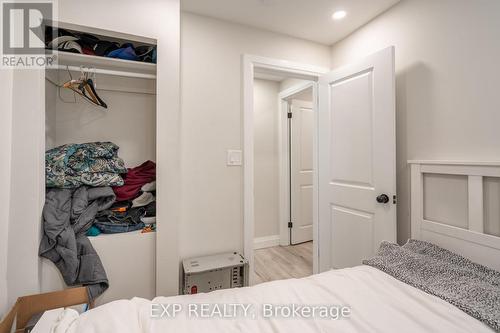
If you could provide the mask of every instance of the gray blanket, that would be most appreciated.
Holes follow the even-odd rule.
[[[409,240],[405,245],[401,246],[387,242],[382,242],[377,256],[362,263],[379,269],[403,282],[440,298],[457,307],[471,316],[490,326],[496,331],[500,331],[500,272],[496,271],[475,263],[463,257],[430,243],[416,240]]]
[[[111,187],[100,187],[94,188],[83,186],[75,190],[54,188],[47,191],[45,205],[43,211],[43,234],[39,249],[39,255],[52,261],[60,271],[67,286],[80,285],[87,286],[89,298],[92,301],[106,290],[109,285],[105,271],[99,257],[86,236],[87,231],[93,223],[97,213],[110,207],[115,200],[115,195]]]

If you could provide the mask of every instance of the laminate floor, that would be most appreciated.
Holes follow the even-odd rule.
[[[308,276],[312,274],[312,263],[313,259],[312,252],[312,242],[307,242],[301,244],[289,246],[279,246],[255,250],[254,255],[255,271],[253,272],[255,284],[270,281],[293,278],[299,278]]]

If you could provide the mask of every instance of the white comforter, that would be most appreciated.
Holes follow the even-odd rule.
[[[493,332],[489,327],[442,300],[405,284],[374,268],[367,266],[359,266],[351,269],[334,270],[302,279],[276,281],[246,288],[215,291],[211,293],[187,296],[165,297],[158,297],[151,301],[141,299],[121,300],[104,305],[85,313],[78,317],[71,317],[70,313],[56,327],[54,332],[76,333],[111,332],[162,332],[212,332],[216,333],[231,332],[425,332]],[[339,319],[307,319],[303,317],[287,318],[281,317],[263,318],[262,305],[266,303],[276,305],[345,306],[350,308],[350,316]],[[211,319],[194,317],[197,312],[188,312],[189,304],[206,304],[222,304],[244,304],[249,306],[246,318],[243,311],[239,312],[240,317],[234,318]],[[181,309],[174,318],[151,318],[151,304],[177,304],[177,309]],[[158,315],[158,305],[154,306],[153,314]],[[168,308],[168,313],[172,316],[172,308]]]

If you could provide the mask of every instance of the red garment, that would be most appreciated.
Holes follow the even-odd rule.
[[[142,164],[134,168],[129,168],[128,172],[124,177],[124,186],[119,186],[113,187],[114,192],[116,195],[116,201],[122,201],[131,200],[135,198],[139,193],[142,186],[147,183],[154,181],[156,178],[156,164],[151,161],[147,161]]]
[[[88,47],[82,47],[82,53],[86,55],[91,55],[95,56],[96,55],[93,49]]]

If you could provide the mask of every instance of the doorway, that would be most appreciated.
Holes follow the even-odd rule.
[[[304,81],[308,81],[309,95],[313,96],[309,102],[312,110],[317,108],[316,97],[316,80],[329,69],[254,56],[244,56],[243,66],[244,74],[244,148],[245,152],[244,165],[244,254],[249,261],[251,273],[253,273],[256,264],[255,260],[254,251],[267,250],[258,248],[263,245],[267,248],[281,245],[281,248],[275,248],[275,254],[271,253],[274,259],[283,260],[284,253],[277,253],[276,249],[285,250],[287,246],[291,246],[291,234],[288,225],[290,214],[284,215],[282,207],[286,206],[290,212],[290,191],[286,196],[282,194],[282,185],[288,182],[287,187],[291,187],[290,180],[290,163],[280,157],[278,164],[279,200],[274,205],[279,213],[279,234],[264,238],[260,237],[260,244],[255,244],[256,229],[255,222],[257,218],[261,218],[256,210],[261,198],[255,191],[259,191],[255,175],[256,162],[255,149],[255,130],[254,126],[256,121],[254,110],[254,82],[255,74],[271,76],[282,76],[289,80],[305,84]],[[317,273],[318,251],[318,242],[305,243],[298,252],[291,254],[300,257],[307,257],[305,253],[309,252],[309,262],[312,262],[311,273]],[[309,232],[313,240],[317,238],[317,207],[311,203],[318,202],[310,198],[309,203],[312,213],[312,224],[309,217]],[[278,150],[284,154],[290,145],[283,138],[285,132],[280,125],[278,140]],[[313,197],[316,196],[317,184],[315,180],[317,176],[313,168],[311,172],[312,184],[308,185]],[[283,105],[293,105],[293,98],[285,99],[286,103],[283,102],[283,98],[276,98],[275,103],[278,109],[282,111]],[[287,91],[287,97],[291,97],[299,92],[296,84],[280,90],[280,92]],[[314,146],[318,139],[314,137],[309,140],[313,144],[311,165],[316,166],[316,155]],[[278,112],[278,124],[287,123],[288,112]],[[295,268],[299,269],[294,259],[290,256],[291,265],[285,271],[291,271]],[[250,284],[261,282],[257,280],[255,274],[250,275]],[[316,127],[316,113],[310,113],[313,117],[310,122]],[[284,177],[283,169],[288,169],[287,175],[288,181]]]
[[[395,47],[388,47],[341,68],[331,71],[310,66],[253,56],[243,56],[243,115],[245,156],[244,161],[244,255],[248,258],[251,273],[254,267],[255,184],[254,179],[254,73],[260,70],[289,75],[296,78],[313,81],[313,169],[312,173],[313,213],[312,231],[313,273],[334,268],[338,269],[360,265],[363,259],[373,256],[382,240],[396,242],[396,178],[395,157],[396,153],[395,126]],[[250,284],[254,283],[254,274],[250,274]]]
[[[284,181],[281,187],[281,195],[286,201],[281,214],[287,220],[280,223],[288,228],[288,244],[293,245],[313,241],[313,183],[314,169],[313,148],[315,109],[314,110],[313,87],[314,83],[306,81],[293,86],[290,91],[285,91],[280,94],[280,100],[283,105],[282,111],[287,113],[286,124],[282,124],[284,136],[283,141],[285,146],[280,155],[285,167],[281,171]],[[286,238],[281,241],[282,245],[286,242]]]
[[[255,263],[254,271],[255,283],[291,278],[299,278],[311,275],[313,271],[313,144],[314,129],[313,90],[314,82],[292,78],[285,76],[260,72],[255,72],[254,89],[254,172],[255,226],[254,251]]]

